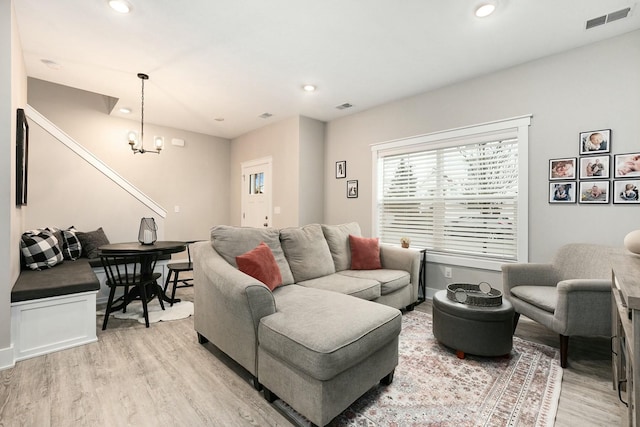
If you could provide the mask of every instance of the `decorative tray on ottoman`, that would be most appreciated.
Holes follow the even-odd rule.
[[[447,296],[450,300],[469,305],[487,307],[500,306],[502,303],[502,293],[500,290],[492,288],[490,284],[486,282],[481,282],[478,284],[458,283],[454,283],[447,285]]]

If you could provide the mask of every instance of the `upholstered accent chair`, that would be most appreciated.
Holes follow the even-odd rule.
[[[567,359],[569,336],[611,336],[611,281],[612,275],[609,260],[610,254],[624,252],[623,247],[617,248],[592,244],[567,244],[558,250],[551,263],[506,264],[502,266],[504,296],[513,304],[515,311],[514,328],[515,332],[520,313],[558,333],[560,338],[561,365],[564,369],[567,365]]]

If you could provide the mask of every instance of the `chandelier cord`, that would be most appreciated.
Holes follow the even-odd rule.
[[[144,83],[145,79],[141,78],[142,83],[141,100],[141,134],[140,138],[141,142],[141,148],[144,149],[143,147],[144,135]]]

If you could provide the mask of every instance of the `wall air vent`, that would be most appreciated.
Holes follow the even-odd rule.
[[[626,18],[629,14],[631,10],[631,6],[623,9],[598,17],[591,19],[586,22],[586,30],[608,23],[621,19]]]
[[[608,23],[627,17],[631,9],[632,8],[628,7],[627,8],[614,12],[608,14],[607,19],[607,23]]]
[[[266,112],[258,116],[261,118],[266,119],[267,119],[273,116],[273,114]]]
[[[599,17],[591,19],[586,22],[586,29],[589,29],[605,24],[607,16],[605,15],[604,15]]]
[[[344,103],[337,106],[336,107],[337,109],[342,110],[347,109],[353,107],[353,105],[349,103]]]

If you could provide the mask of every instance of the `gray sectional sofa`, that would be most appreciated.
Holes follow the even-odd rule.
[[[193,244],[195,327],[200,343],[211,342],[247,370],[253,376],[256,389],[264,389],[265,398],[272,402],[277,396],[317,425],[325,425],[378,382],[391,383],[398,358],[398,338],[401,326],[401,309],[413,309],[418,293],[419,251],[382,245],[379,252],[382,269],[352,271],[349,235],[361,236],[360,228],[357,222],[339,225],[312,225],[284,229],[219,226],[212,228],[210,241]],[[266,285],[237,269],[236,257],[255,249],[262,241],[270,248],[281,274],[283,284],[271,291]]]

